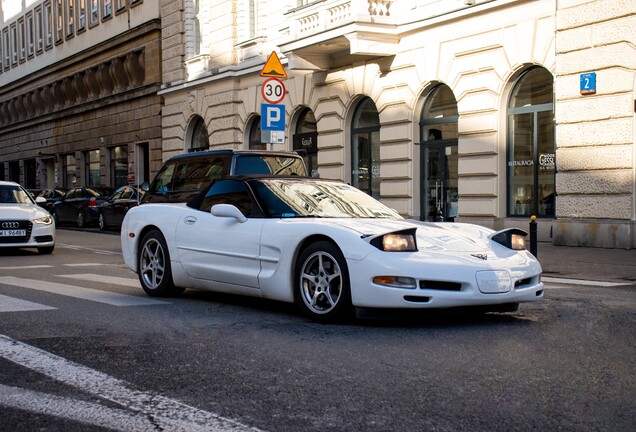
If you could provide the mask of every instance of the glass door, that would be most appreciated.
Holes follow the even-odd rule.
[[[457,145],[450,145],[426,143],[423,148],[425,164],[424,171],[424,196],[422,214],[425,221],[453,221],[458,213],[458,167]]]

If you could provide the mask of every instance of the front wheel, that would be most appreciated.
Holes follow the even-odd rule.
[[[141,241],[138,256],[138,276],[143,289],[149,296],[163,297],[180,294],[184,289],[175,287],[172,278],[169,251],[165,240],[162,234],[157,230],[152,230],[145,235]]]
[[[296,266],[295,299],[297,304],[304,313],[315,321],[325,323],[338,322],[349,316],[351,312],[351,300],[349,274],[344,257],[338,247],[328,241],[320,241],[309,245],[300,255]]]

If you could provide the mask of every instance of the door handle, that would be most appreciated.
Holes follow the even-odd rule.
[[[184,219],[184,223],[189,225],[193,225],[198,220],[194,217],[192,216],[188,216]]]

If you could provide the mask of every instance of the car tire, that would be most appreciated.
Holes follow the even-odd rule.
[[[323,323],[336,323],[352,316],[352,309],[349,274],[345,259],[339,248],[333,243],[326,241],[319,241],[311,244],[300,253],[296,266],[295,277],[295,301],[302,312],[315,321]]]
[[[104,214],[100,212],[99,215],[98,219],[98,223],[100,230],[104,231],[107,230],[107,226],[105,222]]]
[[[80,210],[77,215],[76,223],[78,228],[84,228],[86,224],[86,217],[85,213],[81,210]]]
[[[151,230],[143,238],[140,244],[137,261],[138,275],[142,287],[147,294],[154,297],[166,297],[180,294],[185,290],[175,286],[172,279],[169,251],[165,239],[159,230]]]
[[[54,246],[51,246],[47,247],[41,247],[37,248],[38,254],[43,255],[51,254],[54,250]]]

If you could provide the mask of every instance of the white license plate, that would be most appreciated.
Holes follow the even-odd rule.
[[[26,236],[26,230],[22,229],[17,229],[19,230],[0,230],[0,236],[5,237],[15,237],[22,236],[22,237]]]

